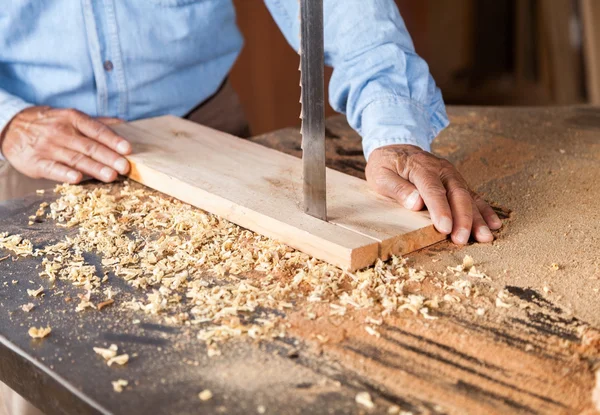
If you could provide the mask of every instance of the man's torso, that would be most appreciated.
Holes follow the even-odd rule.
[[[0,88],[33,104],[76,108],[94,116],[112,116],[130,120],[162,114],[182,115],[213,94],[222,83],[241,49],[242,39],[235,23],[235,13],[231,0],[10,0],[0,8]]]

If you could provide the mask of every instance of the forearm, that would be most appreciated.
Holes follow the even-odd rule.
[[[329,88],[331,105],[338,111],[346,114],[350,125],[362,135],[366,157],[376,148],[392,144],[413,144],[428,150],[433,139],[448,123],[441,94],[430,74],[427,64],[415,53],[413,44],[402,19],[393,0],[346,0],[342,2],[335,0],[324,0],[325,12],[325,37],[326,63],[334,67],[334,71]],[[298,51],[299,37],[298,0],[264,0],[291,45]]]

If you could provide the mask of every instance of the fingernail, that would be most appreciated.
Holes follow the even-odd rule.
[[[121,141],[117,146],[116,148],[119,153],[122,154],[127,154],[130,150],[130,144],[126,141]]]
[[[478,233],[482,236],[488,238],[493,238],[493,236],[490,230],[487,226],[482,226],[478,228]]]
[[[452,230],[452,221],[450,218],[446,217],[442,217],[439,222],[439,231],[446,234],[450,234]]]
[[[413,209],[417,203],[419,199],[420,195],[419,192],[415,190],[405,199],[404,203],[404,207],[408,209]]]
[[[493,229],[498,229],[502,227],[502,222],[497,216],[492,218],[492,226],[495,228]]]
[[[70,182],[75,182],[79,180],[79,173],[75,171],[69,171],[67,174],[67,178],[69,181]]]
[[[461,229],[457,231],[456,238],[457,242],[461,244],[465,244],[468,242],[470,235],[470,234],[469,230],[465,229]]]
[[[114,164],[113,166],[115,170],[117,170],[119,173],[124,174],[127,172],[128,168],[128,163],[126,159],[124,158],[119,158]]]
[[[107,180],[113,179],[112,178],[113,174],[113,170],[111,168],[107,167],[103,167],[100,172],[101,176]]]

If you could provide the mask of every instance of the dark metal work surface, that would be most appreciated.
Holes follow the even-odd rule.
[[[415,414],[501,413],[506,414],[568,414],[590,409],[595,370],[600,364],[600,342],[584,336],[597,324],[581,308],[574,314],[541,293],[541,288],[516,271],[503,274],[504,266],[496,256],[500,249],[508,259],[519,256],[508,248],[520,234],[527,234],[529,225],[517,217],[496,246],[471,246],[462,252],[445,242],[410,257],[412,262],[433,272],[458,263],[467,251],[486,266],[500,288],[522,302],[523,312],[521,318],[483,320],[467,307],[460,313],[440,313],[438,320],[430,321],[408,313],[389,319],[379,328],[381,338],[345,330],[343,322],[325,319],[318,328],[336,341],[315,347],[315,339],[300,328],[286,338],[269,342],[236,341],[222,346],[222,357],[208,358],[204,344],[197,339],[195,329],[162,325],[147,314],[107,307],[100,312],[75,312],[81,290],[60,281],[41,298],[28,297],[27,290],[49,285],[38,275],[41,258],[4,259],[0,263],[0,379],[48,414],[185,414],[204,413],[255,414],[262,405],[268,414],[386,413],[391,404]],[[478,109],[452,109],[454,126],[436,142],[436,151],[447,154],[469,174],[469,165],[460,162],[473,153],[473,163],[481,163],[492,178],[474,174],[468,178],[479,191],[486,191],[499,203],[521,212],[520,200],[504,181],[524,183],[528,180],[519,176],[526,167],[520,160],[521,155],[534,164],[527,152],[519,150],[502,161],[503,153],[484,146],[492,136],[511,137],[509,124],[530,131],[515,133],[531,148],[553,145],[553,138],[535,129],[560,117],[561,132],[575,131],[570,148],[589,144],[591,149],[578,163],[593,162],[599,143],[588,134],[600,130],[600,114],[587,110],[570,109],[550,111]],[[28,225],[28,218],[43,200],[50,201],[56,196],[50,192],[0,204],[0,232],[19,233],[39,247],[61,239],[66,231],[49,221]],[[365,162],[359,139],[338,116],[327,122],[327,153],[329,166],[362,177]],[[300,156],[300,137],[297,131],[286,130],[252,139],[257,142]],[[126,367],[108,367],[92,347],[107,347],[113,342],[132,357]],[[370,412],[356,404],[355,395],[363,390],[369,392],[378,406]],[[120,302],[132,295],[134,289],[109,273],[109,283],[121,291]],[[38,341],[27,335],[29,327],[52,326],[52,335]],[[131,384],[123,393],[114,392],[110,381],[125,379]],[[541,153],[547,163],[563,154],[548,147]],[[197,396],[204,389],[212,390],[214,397],[204,403]],[[100,258],[86,252],[86,259],[100,270]],[[36,307],[28,313],[20,308],[31,301]],[[593,293],[591,279],[582,288]],[[512,177],[501,176],[510,168]],[[532,199],[535,189],[523,189],[530,194]]]

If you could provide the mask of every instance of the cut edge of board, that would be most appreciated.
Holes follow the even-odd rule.
[[[387,260],[394,255],[403,255],[411,253],[447,239],[447,235],[442,234],[436,230],[434,224],[409,232],[402,234],[396,235],[390,238],[379,240],[379,259]],[[342,228],[346,229],[359,234],[365,234],[349,226],[335,222],[331,222]],[[365,235],[367,238],[372,236]]]
[[[411,253],[447,239],[447,235],[438,232],[433,224],[426,227],[381,241],[379,258],[385,260],[389,259],[392,255],[397,255],[399,256]]]
[[[298,228],[288,225],[270,217],[253,212],[254,215],[260,216],[260,220],[250,220],[245,208],[214,194],[210,194],[202,189],[136,162],[135,156],[128,157],[131,167],[127,177],[142,184],[152,183],[152,188],[191,205],[212,213],[238,225],[265,236],[281,241],[286,244],[307,254],[337,266],[343,269],[353,271],[367,267],[373,264],[379,256],[380,244],[376,240],[353,232],[355,239],[362,238],[363,245],[358,245],[354,247],[344,247]],[[297,243],[290,243],[288,239],[281,237],[292,233],[303,233],[302,238],[293,238]],[[278,228],[278,232],[271,231]]]

